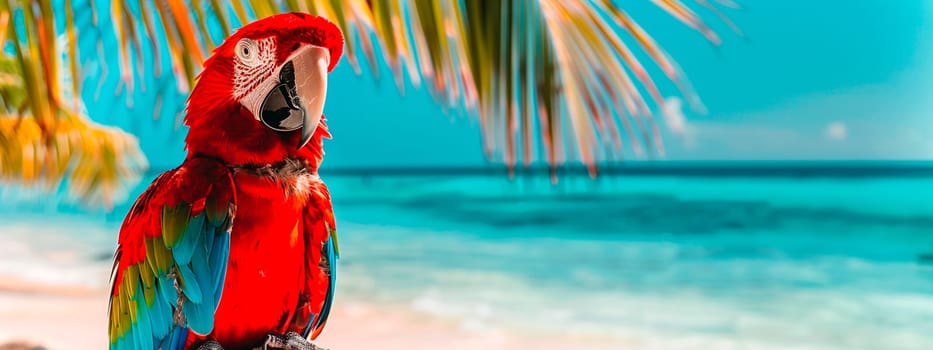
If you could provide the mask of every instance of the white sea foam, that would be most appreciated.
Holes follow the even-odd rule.
[[[47,217],[25,216],[14,219],[4,214],[3,223],[0,227],[0,276],[9,276],[20,280],[54,286],[76,286],[86,288],[99,288],[107,285],[110,262],[106,252],[112,252],[115,246],[113,227],[78,216],[55,216]]]

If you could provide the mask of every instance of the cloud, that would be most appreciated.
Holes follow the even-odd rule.
[[[724,159],[729,160],[807,158],[812,148],[806,137],[794,129],[783,125],[748,123],[744,123],[733,121],[698,121],[687,124],[685,146],[679,153],[673,155],[670,159]]]
[[[688,121],[683,110],[685,103],[680,97],[667,97],[659,108],[668,131],[680,140],[684,148],[692,153],[699,151],[703,153],[714,152],[715,149],[725,150],[725,153],[709,154],[715,157],[728,157],[728,152],[747,157],[746,152],[759,151],[763,153],[788,150],[790,144],[800,144],[800,135],[794,130],[781,125],[754,124],[730,122],[701,121],[695,122]]]
[[[933,107],[933,99],[924,100],[914,93],[900,93],[885,85],[867,85],[817,93],[785,99],[780,103],[756,110],[745,110],[699,118],[690,113],[688,99],[674,97],[666,98],[658,108],[658,118],[664,121],[667,140],[667,159],[933,159],[933,139],[929,132],[933,126],[929,117]]]
[[[678,97],[667,97],[661,106],[661,113],[665,121],[665,124],[672,134],[680,138],[686,148],[693,150],[696,146],[693,127],[688,122],[683,110],[683,101]]]
[[[837,121],[829,123],[826,127],[824,134],[829,140],[836,141],[845,141],[848,137],[848,128],[846,124],[842,122]]]
[[[683,107],[683,103],[679,97],[667,97],[661,107],[661,111],[665,119],[667,127],[675,134],[682,135],[686,132],[687,125],[687,121],[682,109]]]

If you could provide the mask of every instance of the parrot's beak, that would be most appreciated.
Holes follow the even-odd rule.
[[[261,121],[269,128],[279,131],[293,131],[301,128],[301,138],[297,148],[302,148],[310,141],[322,117],[327,90],[327,74],[330,56],[329,50],[323,47],[311,45],[306,45],[299,48],[278,70],[278,83],[267,94],[262,104],[260,116]]]

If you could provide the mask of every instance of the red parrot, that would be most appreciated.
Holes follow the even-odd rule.
[[[269,17],[244,26],[218,47],[206,61],[188,100],[184,122],[190,128],[186,140],[187,157],[180,166],[157,177],[129,211],[121,227],[112,276],[109,315],[110,349],[251,349],[259,347],[285,349],[311,349],[311,342],[323,329],[333,300],[337,251],[335,224],[329,193],[317,172],[323,156],[322,139],[330,137],[322,113],[326,96],[327,76],[341,57],[344,37],[337,26],[323,18],[302,13],[289,13]]]

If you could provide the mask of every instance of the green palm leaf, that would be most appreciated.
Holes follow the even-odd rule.
[[[78,68],[75,56],[75,27],[66,26],[69,74],[61,68],[64,64],[62,48],[56,45],[55,14],[49,2],[37,2],[0,0],[0,42],[12,44],[13,50],[0,52],[0,182],[40,186],[47,192],[55,192],[65,182],[70,194],[84,201],[108,205],[121,195],[147,165],[134,136],[120,130],[95,124],[78,112],[80,108],[76,93]],[[65,22],[71,24],[73,20],[73,12],[65,11]],[[67,79],[71,81],[70,87],[63,86]],[[70,99],[66,92],[72,92]]]

